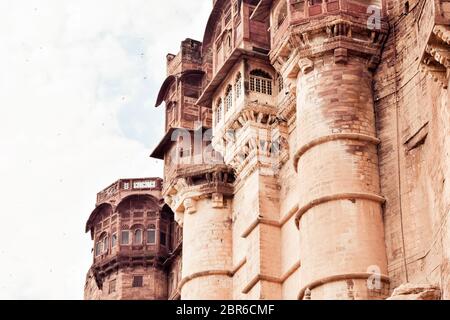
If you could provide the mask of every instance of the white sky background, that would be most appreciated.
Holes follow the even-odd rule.
[[[212,0],[52,0],[0,0],[0,225],[0,299],[82,299],[85,277],[92,261],[90,236],[84,233],[85,223],[95,204],[96,193],[119,178],[161,176],[161,164],[149,158],[151,150],[163,135],[163,114],[154,107],[157,92],[165,76],[165,56],[168,52],[177,53],[182,40],[188,37],[201,40],[212,5]]]

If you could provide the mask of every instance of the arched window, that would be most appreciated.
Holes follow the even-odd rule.
[[[250,72],[250,90],[254,92],[270,95],[272,95],[272,78],[269,73],[266,72],[262,70],[257,69]]]
[[[156,244],[156,229],[155,225],[150,225],[147,231],[147,244]]]
[[[236,99],[239,99],[242,94],[242,77],[241,73],[237,73],[239,74],[236,76],[235,87],[235,91]]]
[[[223,113],[223,103],[222,99],[219,99],[217,103],[216,114],[216,124],[218,124],[222,121]]]
[[[283,0],[284,3],[280,6],[280,8],[278,12],[276,23],[277,23],[277,29],[283,24],[287,17],[288,12],[287,11],[287,5],[286,0]]]
[[[134,242],[132,242],[136,245],[138,245],[142,244],[142,231],[141,229],[137,229],[136,231],[135,229],[134,236]]]
[[[228,86],[225,93],[225,113],[232,109],[233,101],[232,87],[233,86],[229,85]]]

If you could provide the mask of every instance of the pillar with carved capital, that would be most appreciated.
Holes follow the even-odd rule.
[[[300,202],[296,220],[300,231],[301,250],[300,254],[302,263],[300,299],[305,298],[305,291],[313,299],[365,299],[384,298],[387,294],[387,265],[384,238],[382,210],[383,198],[380,193],[377,148],[379,141],[376,136],[373,99],[372,94],[372,75],[366,58],[348,55],[347,50],[339,48],[320,56],[300,59],[299,70],[297,86],[297,110],[298,148],[295,159],[300,191]]]

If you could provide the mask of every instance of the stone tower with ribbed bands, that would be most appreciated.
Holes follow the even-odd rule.
[[[151,156],[164,161],[164,180],[161,193],[165,203],[164,210],[173,212],[178,238],[173,252],[167,252],[166,261],[154,265],[168,278],[160,278],[160,287],[167,291],[156,297],[172,299],[348,299],[446,299],[450,299],[450,229],[448,224],[450,211],[450,116],[448,87],[450,71],[450,8],[446,0],[215,0],[202,42],[189,39],[183,41],[178,54],[167,54],[167,76],[158,95],[156,105],[165,104],[165,135]],[[108,278],[110,265],[101,261],[96,274]]]

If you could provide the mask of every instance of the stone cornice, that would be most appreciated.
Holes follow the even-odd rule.
[[[346,49],[349,54],[361,56],[368,60],[369,68],[373,69],[377,66],[383,45],[387,38],[389,27],[385,21],[380,21],[380,28],[371,30],[368,25],[367,17],[363,18],[343,12],[336,14],[323,16],[322,18],[305,21],[301,24],[290,26],[286,36],[282,39],[276,47],[272,48],[270,55],[271,62],[274,66],[285,78],[294,77],[300,70],[297,66],[298,61],[303,58],[311,58],[321,56],[328,52],[332,52],[337,49]]]
[[[166,190],[165,199],[166,203],[170,206],[175,213],[183,213],[184,211],[188,211],[188,213],[196,213],[195,201],[215,195],[221,195],[231,197],[234,193],[234,189],[233,185],[234,181],[234,173],[232,169],[225,165],[212,165],[210,166],[197,166],[188,173],[187,172],[176,179],[176,183],[172,184],[171,188]]]

